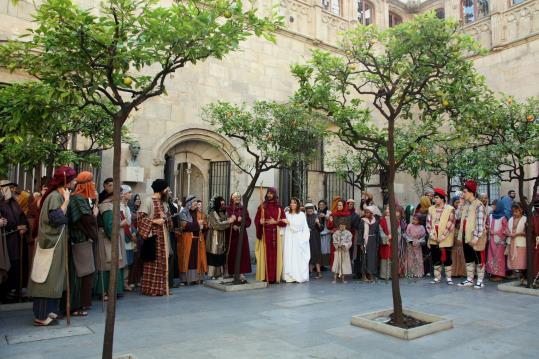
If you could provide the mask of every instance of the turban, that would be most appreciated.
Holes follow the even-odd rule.
[[[78,194],[86,198],[95,200],[97,196],[96,195],[96,189],[95,184],[93,181],[93,174],[88,171],[82,171],[76,178],[77,185],[74,194]]]
[[[121,193],[125,193],[132,192],[132,188],[128,185],[124,185],[126,184],[120,186],[121,190]]]
[[[163,179],[156,179],[152,184],[151,186],[155,194],[156,193],[161,192],[165,190],[169,186],[165,180]]]
[[[477,183],[473,180],[467,180],[465,183],[464,188],[465,188],[469,191],[475,194],[477,191]]]
[[[313,203],[306,203],[304,207],[306,209],[311,208],[315,209],[313,208],[315,207]]]
[[[368,210],[369,211],[374,215],[381,216],[381,213],[379,209],[376,205],[372,205],[365,207],[364,210]]]

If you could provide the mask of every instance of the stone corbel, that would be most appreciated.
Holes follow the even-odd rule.
[[[162,166],[166,163],[165,162],[163,159],[155,158],[152,161],[154,166]]]

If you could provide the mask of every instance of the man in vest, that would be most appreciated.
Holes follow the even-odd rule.
[[[428,244],[431,251],[434,267],[434,278],[430,283],[437,284],[441,282],[442,266],[444,266],[447,284],[454,285],[451,276],[452,269],[451,248],[453,246],[455,226],[455,210],[451,205],[446,204],[447,196],[444,190],[440,188],[434,188],[434,205],[429,208],[426,223],[427,231],[429,235],[429,239]]]
[[[477,184],[472,180],[467,180],[463,189],[463,195],[465,202],[463,206],[461,206],[457,212],[457,217],[461,222],[458,235],[458,239],[464,241],[464,252],[466,264],[467,279],[458,285],[464,287],[472,286],[477,289],[485,287],[483,282],[485,271],[485,257],[486,235],[485,227],[486,219],[486,211],[482,202],[476,198]],[[474,286],[473,279],[477,268],[477,282]]]

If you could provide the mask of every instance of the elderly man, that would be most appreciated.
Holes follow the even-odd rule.
[[[482,193],[479,195],[479,199],[484,206],[486,210],[486,214],[488,218],[488,216],[492,212],[492,208],[489,204],[489,200],[488,195],[487,193]]]
[[[7,273],[7,279],[4,283],[0,277],[0,301],[4,302],[8,296],[13,296],[17,290],[20,296],[23,281],[22,277],[23,244],[21,240],[27,230],[28,223],[23,211],[13,195],[11,188],[13,184],[9,181],[3,179],[0,183],[0,229],[2,232],[2,236],[1,240],[6,242],[0,244],[0,251],[4,252],[7,246],[7,257],[5,253],[0,253],[0,257],[10,259],[1,261],[10,264],[9,269],[6,263],[2,266]]]

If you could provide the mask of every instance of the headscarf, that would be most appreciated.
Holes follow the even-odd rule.
[[[96,187],[93,181],[93,174],[88,171],[84,171],[79,173],[76,179],[77,184],[75,189],[74,194],[78,194],[87,199],[96,200]]]
[[[504,201],[500,200],[496,202],[495,210],[491,213],[493,218],[495,219],[499,219],[505,216],[505,205]]]
[[[222,196],[218,195],[214,195],[211,199],[209,203],[208,210],[208,214],[210,214],[214,212],[220,212],[224,209],[221,208],[221,202],[225,200],[224,199]]]
[[[509,220],[512,216],[512,206],[513,202],[512,198],[507,195],[505,196],[503,196],[499,202],[498,200],[497,207],[503,205],[504,211],[504,216]]]
[[[120,186],[121,192],[121,194],[132,192],[132,190],[131,186],[123,184],[123,185]]]
[[[376,205],[373,204],[368,206],[363,210],[369,210],[373,215],[381,217],[382,215],[381,211],[380,210]]]
[[[21,191],[21,192],[17,198],[18,203],[25,215],[27,215],[30,208],[30,205],[33,199],[32,195],[27,191]]]
[[[327,205],[327,202],[324,200],[320,200],[318,203],[318,209],[320,213],[326,214],[329,209]],[[324,203],[325,205],[325,206],[324,210],[321,210],[320,207],[320,203]]]
[[[332,213],[337,211],[337,206],[338,202],[342,199],[341,198],[340,196],[335,196],[337,197],[334,197],[332,202],[331,211]]]
[[[428,212],[428,210],[432,204],[432,203],[431,199],[427,196],[422,196],[420,199],[420,203],[418,207],[418,211],[422,214],[427,214]]]
[[[165,180],[163,179],[158,179],[154,180],[151,186],[154,192],[155,193],[159,193],[165,190],[169,186]]]
[[[335,203],[334,201],[335,209],[334,211],[333,209],[331,215],[335,217],[343,217],[350,216],[352,213],[349,209],[346,203],[342,200],[337,200]],[[338,211],[337,206],[339,202],[342,202],[343,204],[343,209]]]
[[[273,187],[269,187],[266,194],[265,198],[265,202],[267,203],[269,202],[267,194],[270,193],[272,193],[274,197],[273,196],[273,201],[277,203],[279,200],[277,189]]]
[[[41,203],[40,212],[43,207],[43,204],[48,196],[54,191],[60,187],[65,186],[76,178],[77,173],[73,168],[66,166],[61,166],[55,170],[53,177],[50,181],[48,185],[48,189],[43,196],[40,203]]]
[[[188,223],[192,223],[193,219],[190,210],[192,203],[196,201],[196,196],[192,195],[190,195],[186,198],[184,207],[181,209],[180,214],[180,220]]]
[[[364,223],[364,230],[363,235],[364,245],[366,249],[369,240],[369,236],[370,226],[375,224],[376,222],[375,212],[380,212],[377,206],[373,205],[372,205],[365,207],[364,211],[365,210],[367,210],[373,213],[373,217],[370,220],[365,217],[361,218],[361,219]]]

